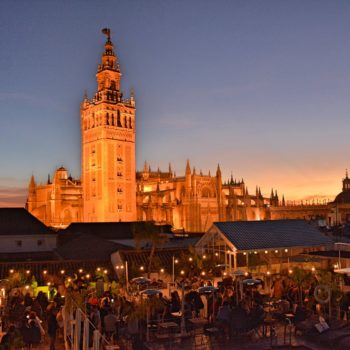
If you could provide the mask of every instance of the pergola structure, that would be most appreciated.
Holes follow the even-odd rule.
[[[258,259],[267,261],[269,265],[272,261],[288,261],[293,255],[322,250],[333,245],[333,241],[322,233],[315,227],[303,220],[278,220],[274,221],[247,221],[225,222],[215,222],[196,244],[195,249],[202,254],[206,252],[218,256],[224,255],[224,264],[229,273],[241,266],[249,267],[249,261],[254,256]]]

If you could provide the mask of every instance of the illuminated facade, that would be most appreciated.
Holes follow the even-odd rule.
[[[52,183],[49,179],[46,185],[37,185],[33,176],[29,185],[26,209],[48,226],[59,227],[66,226],[72,222],[104,222],[153,220],[157,223],[170,224],[176,229],[182,229],[186,231],[205,231],[216,221],[299,219],[311,219],[322,218],[331,223],[341,223],[350,219],[350,181],[347,174],[343,184],[343,194],[333,203],[319,203],[292,205],[278,198],[277,191],[272,191],[269,197],[263,196],[258,186],[254,193],[250,194],[243,180],[235,180],[231,177],[229,181],[223,182],[219,165],[215,175],[199,173],[187,162],[184,176],[175,176],[170,166],[168,171],[152,171],[146,162],[142,171],[136,173],[135,160],[135,143],[136,139],[135,124],[135,100],[132,94],[129,100],[124,98],[120,87],[121,73],[110,36],[109,30],[105,28],[104,33],[107,37],[100,65],[97,70],[97,91],[90,101],[86,96],[81,104],[81,134],[82,138],[81,181],[73,179],[69,176],[67,170],[62,167],[55,172]]]
[[[37,185],[33,175],[31,178],[28,189],[28,196],[26,205],[26,209],[33,215],[48,226],[57,227],[64,227],[75,221],[82,221],[83,217],[83,207],[82,188],[80,180],[73,179],[68,173],[66,169],[61,166],[55,173],[51,182],[50,177],[49,176],[47,183]]]
[[[121,73],[110,37],[110,33],[107,28],[104,32],[107,36],[102,61],[98,68],[96,76],[97,80],[97,91],[92,101],[85,98],[81,105],[82,162],[81,167],[84,207],[83,221],[91,222],[136,221],[135,144],[135,101],[133,96],[129,99],[124,99],[120,87]]]
[[[167,172],[156,171],[152,172],[149,166],[146,162],[143,171],[137,173],[137,220],[153,220],[159,223],[171,224],[176,229],[182,229],[186,231],[201,232],[205,231],[216,221],[257,220],[270,219],[270,205],[278,205],[278,194],[273,192],[270,198],[263,197],[260,189],[256,188],[255,194],[249,194],[243,179],[238,181],[232,178],[228,181],[223,183],[221,171],[218,165],[215,176],[205,175],[200,171],[198,175],[195,169],[191,170],[189,161],[187,161],[185,176],[179,177],[174,176],[170,165]]]

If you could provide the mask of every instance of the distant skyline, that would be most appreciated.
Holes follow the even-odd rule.
[[[104,27],[110,28],[122,71],[122,92],[128,97],[132,87],[136,94],[137,169],[141,170],[145,160],[155,169],[166,170],[170,161],[177,175],[183,175],[187,158],[197,171],[214,173],[219,162],[225,180],[231,176],[238,179],[244,178],[250,192],[254,193],[256,185],[260,186],[263,194],[269,196],[272,187],[288,200],[320,198],[332,200],[341,190],[341,181],[350,165],[348,138],[350,126],[350,39],[350,3],[344,0],[330,1],[295,0],[291,1],[228,1],[183,0],[85,1],[1,0],[0,5],[0,114],[1,118],[0,139],[0,206],[24,206],[29,178],[33,174],[38,182],[45,182],[58,166],[64,165],[76,179],[80,176],[80,106],[85,90],[91,98],[96,89],[95,75],[105,39],[101,32]]]

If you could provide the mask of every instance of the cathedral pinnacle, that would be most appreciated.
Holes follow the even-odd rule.
[[[186,174],[191,174],[191,171],[189,159],[187,159],[186,168]]]

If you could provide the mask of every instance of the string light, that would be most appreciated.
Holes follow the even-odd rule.
[[[275,250],[275,253],[278,253],[278,250]]]
[[[188,257],[190,258],[188,259],[190,262],[194,260],[193,259],[192,257]]]
[[[203,259],[206,259],[206,255],[203,255]]]
[[[202,271],[201,274],[203,276],[205,276],[206,272],[205,274],[205,271]]]
[[[14,273],[14,269],[10,269],[9,271],[11,274]]]
[[[244,272],[246,273],[243,275],[248,276],[248,272]]]
[[[140,266],[140,270],[143,271],[144,269],[144,267],[142,266]]]
[[[174,263],[175,262],[176,265],[179,261],[178,259],[175,259]]]
[[[219,252],[218,254],[216,251],[215,256],[219,256]]]
[[[290,273],[288,274],[290,274],[294,273],[293,272],[290,268],[288,272]]]
[[[88,280],[90,278],[90,274],[87,274],[86,277]]]
[[[160,270],[161,273],[164,273],[164,269],[162,267]]]
[[[265,254],[268,254],[268,252],[269,251],[265,250]]]
[[[180,274],[183,275],[184,275],[185,271],[183,270],[181,270]]]
[[[27,269],[26,274],[30,274],[30,270],[28,270]]]
[[[119,265],[117,265],[116,267],[117,271],[119,269]]]
[[[246,255],[248,253],[244,252],[243,251],[243,255]]]
[[[288,251],[288,249],[283,250],[287,253]]]
[[[257,254],[257,251],[254,251],[254,254]]]
[[[106,268],[103,272],[104,272],[105,275],[106,273],[107,275],[108,271]]]
[[[29,285],[26,285],[25,288],[26,289],[28,290],[29,289]]]
[[[99,267],[98,266],[97,271],[101,271],[101,268]]]
[[[120,269],[124,269],[124,265],[122,265],[121,264]]]
[[[311,268],[312,272],[316,271],[315,270],[315,267],[314,266]]]
[[[267,275],[270,275],[272,273],[269,271],[267,271]]]
[[[71,278],[69,278],[66,280],[70,283],[72,281]]]
[[[47,274],[47,270],[44,270],[43,273],[44,275]]]
[[[78,273],[82,273],[83,271],[84,270],[80,268],[78,271],[80,272]]]
[[[50,286],[51,284],[51,282],[48,282],[47,285]]]
[[[225,272],[223,272],[223,275],[226,276],[228,274]]]
[[[61,270],[60,273],[63,274],[65,273],[65,270]]]

